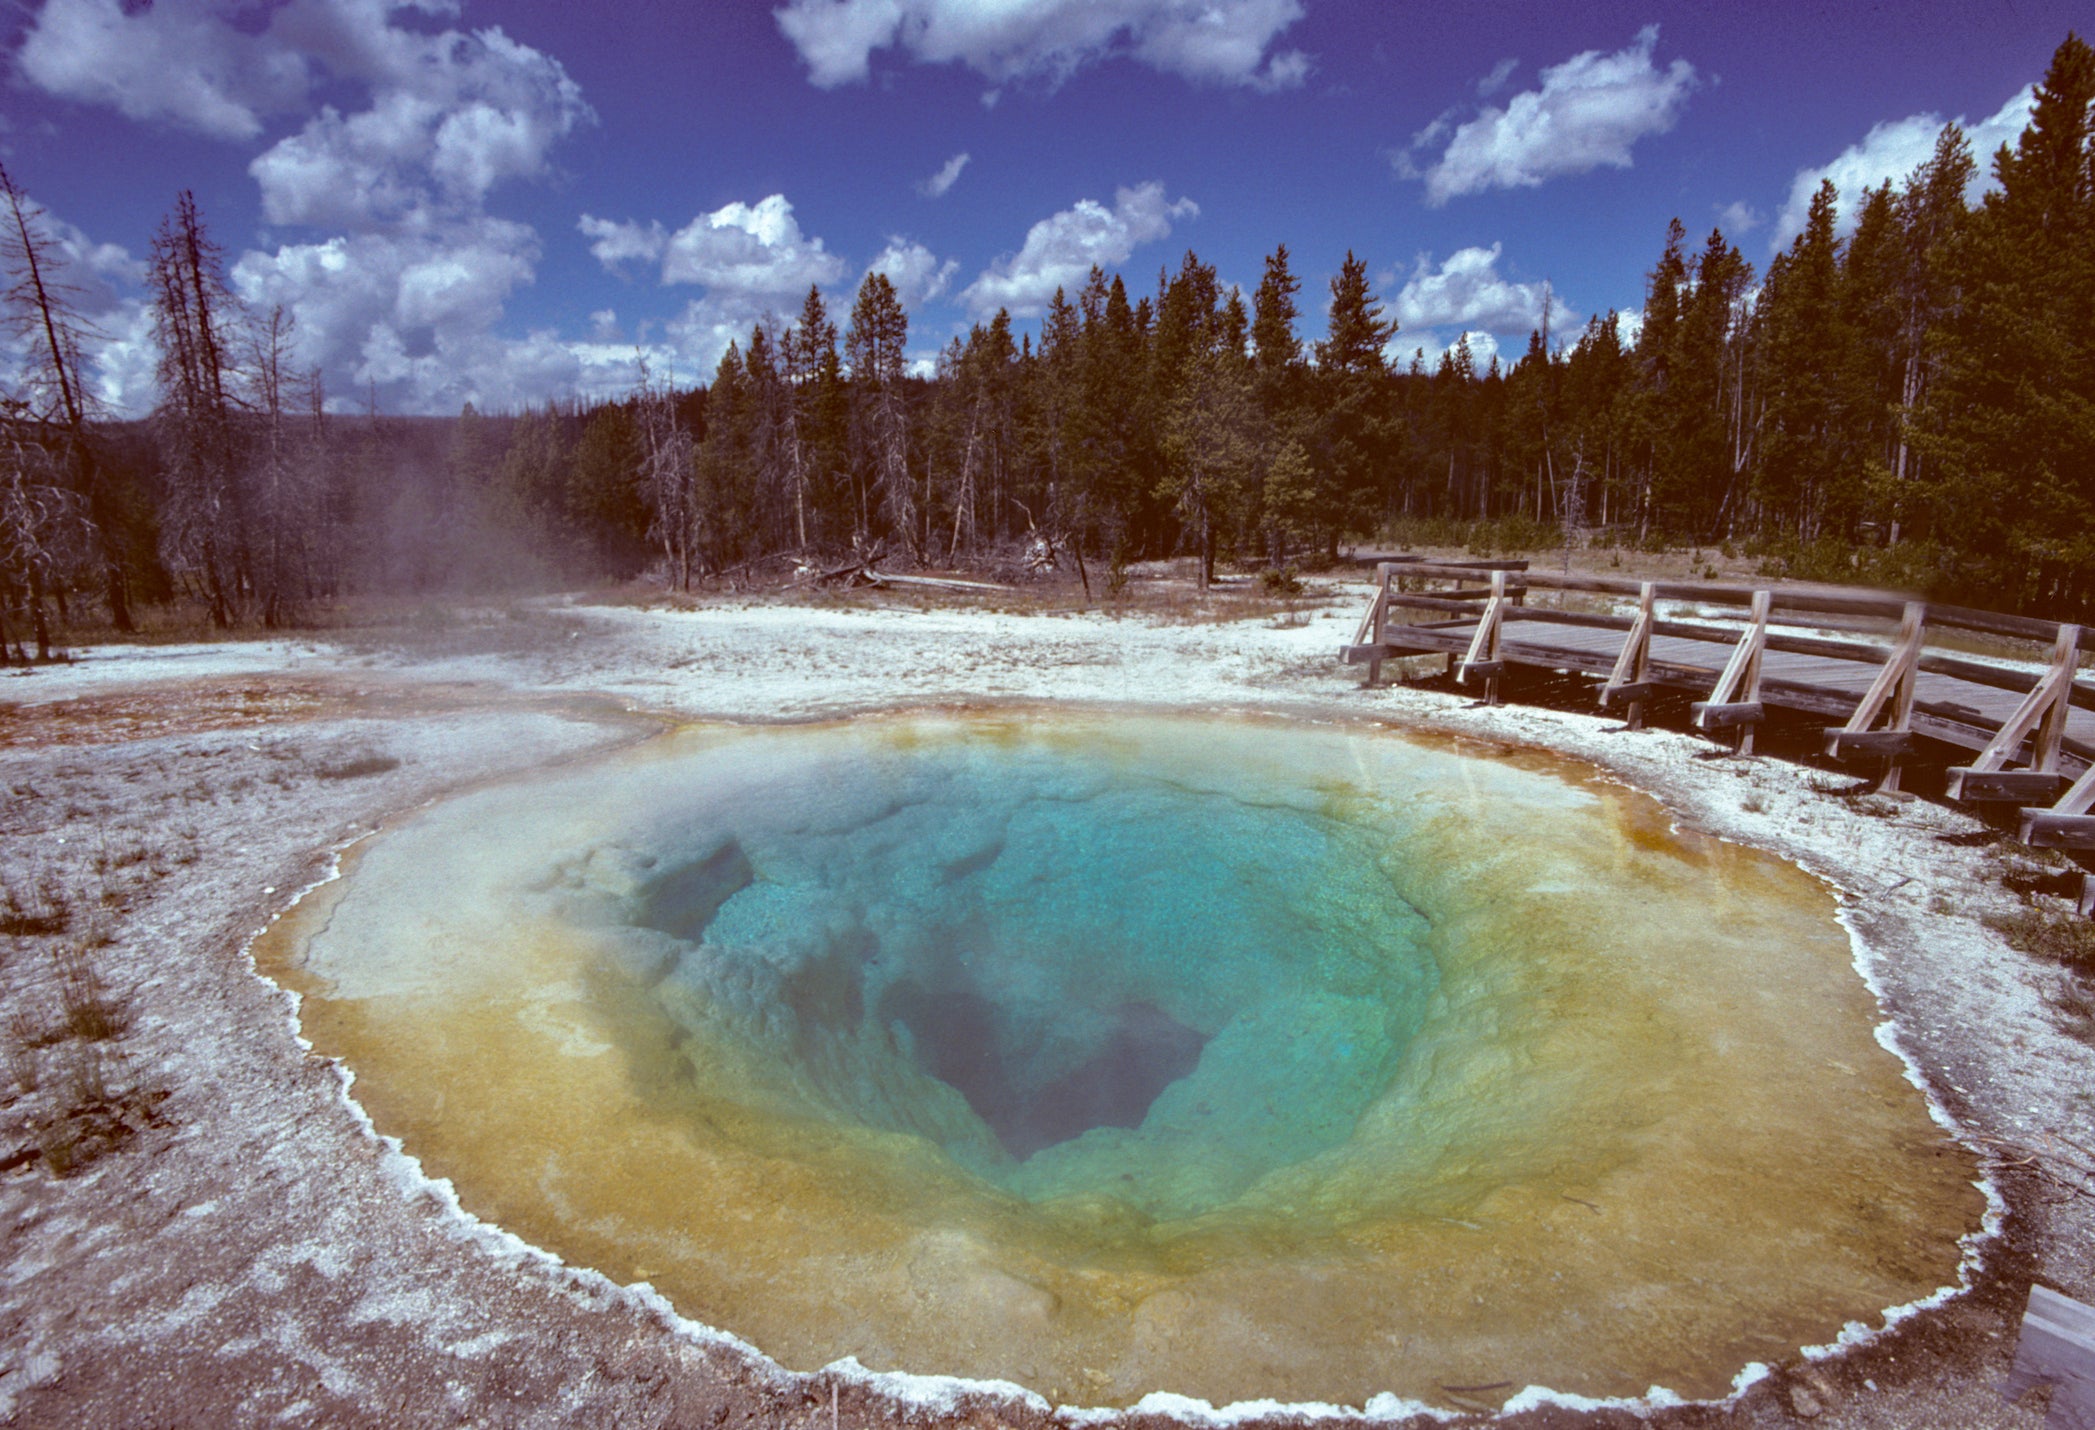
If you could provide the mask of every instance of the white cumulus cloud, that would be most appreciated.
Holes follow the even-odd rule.
[[[501,318],[509,295],[532,280],[538,253],[535,235],[526,225],[485,218],[438,235],[353,234],[243,254],[230,275],[237,293],[259,312],[281,303],[295,315],[301,356],[361,392],[367,384],[405,389],[388,395],[424,410],[456,410],[447,393],[467,378],[442,366],[475,352]],[[470,399],[482,404],[494,397],[491,391]]]
[[[1733,238],[1752,231],[1766,222],[1765,216],[1759,209],[1744,201],[1735,201],[1718,211],[1719,227]]]
[[[558,62],[493,30],[425,36],[383,27],[383,54],[351,56],[371,83],[370,107],[346,116],[331,106],[251,162],[250,172],[260,186],[265,217],[272,223],[359,228],[417,220],[429,209],[471,213],[503,180],[543,176],[552,146],[594,115]]]
[[[773,194],[753,205],[735,202],[696,218],[668,238],[663,254],[663,283],[695,283],[747,293],[780,294],[801,291],[811,285],[835,282],[845,270],[841,259],[827,251],[821,238],[803,236],[791,204],[782,194]]]
[[[940,261],[924,244],[893,236],[881,253],[868,267],[867,274],[879,273],[887,277],[905,308],[913,310],[945,293],[959,267],[957,260]]]
[[[807,65],[811,82],[824,89],[868,79],[872,52],[893,47],[922,63],[962,63],[996,84],[1039,75],[1058,82],[1085,65],[1120,55],[1197,82],[1275,90],[1300,86],[1311,64],[1301,50],[1272,51],[1274,40],[1304,14],[1301,0],[995,0],[791,0],[774,12],[779,27]]]
[[[950,190],[972,157],[968,152],[963,151],[947,161],[938,172],[918,184],[918,191],[928,197],[941,197]]]
[[[618,272],[628,263],[654,263],[660,260],[667,246],[669,234],[659,222],[642,223],[599,219],[585,213],[579,220],[578,229],[591,240],[590,251],[606,269]]]
[[[1546,284],[1513,282],[1499,274],[1496,267],[1503,246],[1495,243],[1489,248],[1471,247],[1456,251],[1435,268],[1429,256],[1421,255],[1413,272],[1390,306],[1401,325],[1400,331],[1450,327],[1503,334],[1523,334],[1542,327]],[[1550,319],[1553,330],[1566,330],[1579,321],[1559,297],[1551,296]]]
[[[1535,187],[1554,177],[1587,172],[1597,167],[1630,168],[1633,147],[1640,139],[1671,129],[1697,80],[1693,67],[1682,58],[1661,69],[1652,62],[1659,30],[1648,25],[1627,48],[1610,54],[1590,50],[1540,72],[1540,88],[1516,93],[1503,108],[1490,107],[1455,128],[1439,158],[1422,169],[1412,156],[1438,143],[1450,128],[1447,115],[1420,133],[1395,161],[1401,175],[1425,179],[1427,203],[1437,207],[1451,198],[1496,188]]]
[[[1500,61],[1486,76],[1477,82],[1477,92],[1480,98],[1489,98],[1503,90],[1518,67],[1519,60],[1510,57]]]
[[[391,221],[434,199],[471,206],[502,180],[543,174],[549,147],[593,115],[558,62],[492,27],[469,32],[394,24],[398,11],[447,17],[458,8],[447,0],[297,0],[265,9],[243,0],[140,4],[124,0],[48,0],[27,29],[14,60],[18,79],[50,94],[111,108],[140,121],[170,123],[234,141],[258,138],[268,116],[303,111],[318,85],[366,93],[370,107],[345,115],[332,105],[256,159],[250,171],[261,185],[265,216],[273,223],[366,225]]]
[[[1937,138],[1945,122],[1939,114],[1925,113],[1877,124],[1859,141],[1827,164],[1798,171],[1772,234],[1770,247],[1781,248],[1803,229],[1811,200],[1823,179],[1832,179],[1843,200],[1838,225],[1840,234],[1851,232],[1859,215],[1857,201],[1863,189],[1902,181],[1932,156]],[[1978,165],[1966,198],[1972,201],[1994,184],[1990,157],[2003,144],[2012,145],[2032,120],[2034,87],[2025,87],[1990,117],[1973,124],[1960,115],[1955,122],[1965,131]]]
[[[706,290],[666,324],[662,349],[651,360],[658,375],[672,368],[694,380],[709,380],[730,342],[746,343],[753,325],[797,312],[800,298],[810,286],[833,286],[848,272],[844,259],[828,250],[823,239],[803,233],[790,202],[780,193],[750,204],[737,201],[696,217],[672,234],[657,222],[612,221],[584,214],[578,226],[601,264],[616,272],[633,263],[658,264],[661,283],[700,285]],[[927,248],[895,239],[873,265],[889,273],[906,302],[936,296],[949,284],[955,264],[939,265]]]
[[[979,317],[1007,307],[1015,316],[1038,316],[1059,286],[1074,295],[1094,265],[1110,268],[1126,260],[1137,246],[1169,236],[1172,220],[1198,217],[1199,207],[1190,199],[1166,201],[1162,184],[1154,181],[1118,190],[1111,210],[1089,198],[1032,225],[1019,252],[1000,259],[960,294],[961,301]]]
[[[452,28],[457,0],[48,0],[30,23],[15,57],[15,77],[28,86],[156,124],[176,125],[235,142],[259,140],[271,120],[290,114],[296,126],[250,162],[266,222],[320,231],[237,257],[229,273],[237,293],[258,312],[280,304],[293,315],[296,361],[320,365],[338,405],[357,406],[372,386],[387,411],[455,411],[463,401],[505,407],[577,390],[608,370],[601,346],[538,330],[519,338],[502,333],[506,303],[533,279],[540,245],[530,226],[489,215],[486,201],[506,182],[544,177],[557,143],[595,116],[559,62],[493,28]],[[112,338],[99,352],[112,405],[133,415],[151,405],[152,344],[143,297],[131,297],[97,323]],[[136,283],[137,261],[107,246],[82,250],[87,269],[115,284]]]
[[[49,0],[30,24],[15,57],[16,74],[30,85],[60,97],[113,108],[133,119],[171,122],[218,138],[247,139],[260,135],[264,115],[292,110],[304,99],[309,77],[302,57],[267,34],[245,34],[227,22],[240,8],[230,3],[135,5],[119,0]]]

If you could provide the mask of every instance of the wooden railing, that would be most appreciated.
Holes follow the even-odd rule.
[[[1367,665],[1372,685],[1384,661],[1405,653],[1445,651],[1459,684],[1481,683],[1486,701],[1498,700],[1500,680],[1509,662],[1595,674],[1601,708],[1623,707],[1630,729],[1642,728],[1646,703],[1664,686],[1700,694],[1690,718],[1704,732],[1730,731],[1744,753],[1771,703],[1840,719],[1824,731],[1826,752],[1839,759],[1881,761],[1884,788],[1896,789],[1902,763],[1923,737],[1978,752],[1968,764],[1949,769],[1950,798],[2049,807],[2024,811],[2022,834],[2032,843],[2095,849],[2095,723],[2077,740],[2067,730],[2072,709],[2095,710],[2095,686],[2077,680],[2079,656],[2095,646],[2095,632],[2073,625],[1872,591],[1640,580],[1531,571],[1523,561],[1438,562],[1400,559],[1377,562],[1374,599],[1343,659]],[[1999,664],[1928,647],[1929,635],[1953,633],[2035,643],[2050,650],[2037,668]],[[1836,681],[1768,668],[1770,654],[1828,659],[1879,667],[1860,695]],[[2020,695],[2019,704],[1993,715],[1943,698],[1949,680]],[[1529,605],[1537,591],[1634,599],[1633,614]],[[1728,649],[1720,665],[1654,658],[1654,637],[1713,643]],[[1741,608],[1738,617],[1702,612],[1684,620],[1659,614],[1662,601]],[[1622,632],[1620,645],[1572,637],[1573,630]],[[1839,638],[1823,632],[1874,635],[1881,641]]]

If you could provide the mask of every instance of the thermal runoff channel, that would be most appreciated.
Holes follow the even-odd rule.
[[[1154,1389],[1232,1401],[1491,1398],[1532,1383],[1589,1395],[1721,1394],[1745,1363],[1775,1359],[1956,1281],[1962,1237],[1984,1212],[1969,1160],[1941,1137],[1899,1063],[1875,1041],[1876,1014],[1824,886],[1770,856],[1672,831],[1655,803],[1567,764],[1370,731],[1194,717],[889,717],[814,728],[695,728],[608,761],[456,797],[383,834],[276,935],[264,958],[304,991],[307,1034],[357,1070],[356,1096],[473,1210],[570,1259],[663,1290],[681,1310],[802,1369],[853,1356],[869,1368],[1012,1379],[1061,1400],[1125,1404]]]

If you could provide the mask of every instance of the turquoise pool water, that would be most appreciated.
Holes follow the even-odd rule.
[[[1346,1142],[1363,1110],[1387,1087],[1440,982],[1424,916],[1399,893],[1387,822],[1340,812],[1311,792],[1263,789],[1250,771],[1198,781],[1107,747],[955,742],[782,763],[762,780],[699,793],[646,851],[656,870],[636,886],[628,917],[672,941],[654,987],[662,1006],[693,1039],[731,1054],[748,1076],[739,1096],[785,1111],[929,1139],[966,1169],[1031,1200],[1110,1193],[1157,1217],[1185,1216],[1226,1204],[1267,1173]]]

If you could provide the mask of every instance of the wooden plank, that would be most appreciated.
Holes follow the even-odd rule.
[[[1489,592],[1429,595],[1392,591],[1387,604],[1393,608],[1431,610],[1475,616],[1480,605],[1492,599]]]
[[[1488,680],[1495,679],[1503,673],[1504,665],[1503,660],[1479,661],[1465,661],[1459,663],[1458,683],[1468,683],[1472,676]]]
[[[1826,754],[1836,759],[1883,758],[1902,756],[1912,753],[1918,747],[1918,737],[1910,730],[1859,731],[1844,729],[1831,729],[1824,732]]]
[[[2019,835],[2020,841],[2033,847],[2078,850],[2095,850],[2095,816],[2081,815],[2062,815],[2034,809],[2023,812]]]
[[[1953,767],[1947,771],[1946,797],[1954,801],[2008,803],[2024,805],[2048,805],[2057,799],[2068,783],[2066,777],[2056,772],[2022,771],[1980,771],[1967,767]]]
[[[2039,1283],[2031,1287],[2014,1359],[2002,1393],[2010,1400],[2017,1400],[2041,1384],[2053,1386],[2046,1430],[2095,1430],[2095,1310]]]
[[[1765,707],[1762,701],[1745,702],[1695,702],[1692,706],[1692,715],[1695,723],[1702,729],[1747,728],[1765,721]]]
[[[1643,682],[1604,686],[1600,694],[1600,700],[1603,707],[1618,704],[1637,704],[1650,700],[1659,688],[1656,684],[1647,680]]]
[[[1527,572],[1528,562],[1524,559],[1498,559],[1496,560],[1417,562],[1405,563],[1399,574],[1405,579],[1433,579],[1467,581],[1477,581],[1494,572],[1519,574]]]
[[[1928,602],[1928,619],[1932,623],[2046,644],[2054,643],[2060,628],[2056,622],[1941,603]],[[2084,643],[2086,638],[2077,630],[2076,643]]]

